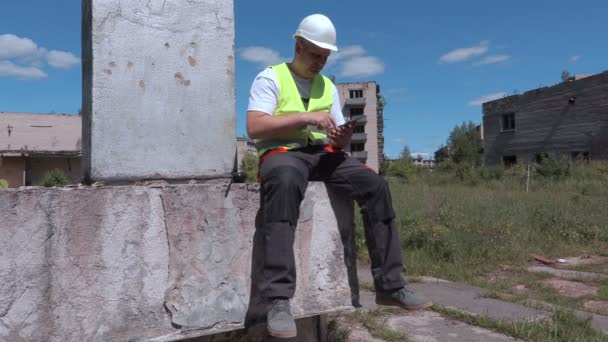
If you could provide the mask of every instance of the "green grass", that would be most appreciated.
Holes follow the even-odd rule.
[[[327,340],[329,342],[347,342],[351,331],[339,325],[336,320],[330,320],[327,329],[328,333]]]
[[[533,322],[526,322],[522,321],[514,322],[500,321],[484,316],[473,315],[456,310],[434,305],[433,310],[447,317],[492,330],[518,338],[526,341],[541,342],[603,342],[608,341],[608,335],[595,330],[591,326],[589,320],[578,318],[572,311],[558,310],[551,319]]]
[[[389,180],[404,253],[404,262],[407,275],[429,275],[457,281],[470,281],[476,277],[494,270],[501,264],[524,267],[529,260],[531,253],[554,257],[584,253],[605,253],[608,248],[608,213],[605,206],[608,201],[608,173],[603,173],[608,167],[601,164],[596,171],[578,168],[572,169],[570,178],[553,179],[533,178],[530,192],[525,192],[525,181],[516,170],[507,170],[501,179],[469,181],[459,181],[454,177],[440,172],[422,173],[406,182],[396,179]],[[365,255],[362,225],[358,218],[357,244],[360,249],[359,255]]]
[[[349,321],[356,321],[361,323],[370,333],[374,337],[390,342],[405,342],[410,341],[406,335],[400,332],[391,329],[386,326],[383,321],[389,314],[400,311],[390,308],[380,308],[378,309],[369,311],[363,310],[358,310],[351,314],[344,315],[344,318]]]
[[[597,297],[598,300],[608,301],[608,280],[603,280],[598,290]]]

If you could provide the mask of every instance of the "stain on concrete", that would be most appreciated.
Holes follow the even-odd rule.
[[[167,42],[164,44],[165,48],[169,48],[170,46],[171,45]]]
[[[197,62],[197,60],[191,56],[188,56],[188,61],[191,67],[192,65],[192,67],[196,66]]]
[[[108,69],[105,69],[102,71],[108,75],[112,75],[112,70]]]
[[[230,76],[232,76],[234,73],[232,69],[231,68],[227,68],[226,70],[226,74]]]
[[[112,61],[107,64],[111,67],[115,67],[116,65],[117,64],[113,61]]]
[[[140,80],[139,83],[139,87],[140,87],[145,90],[145,84],[144,80]]]
[[[192,83],[191,82],[190,80],[186,80],[181,73],[177,72],[174,76],[177,82],[184,86],[188,86]]]
[[[128,61],[127,66],[130,70],[132,68],[134,64],[130,61]]]

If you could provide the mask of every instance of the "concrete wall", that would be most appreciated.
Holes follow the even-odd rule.
[[[0,190],[0,249],[0,341],[169,341],[239,329],[264,320],[263,307],[251,280],[259,274],[261,237],[255,233],[255,219],[259,204],[258,186],[221,184],[90,187],[46,189],[34,188]],[[311,183],[302,204],[295,245],[298,279],[293,311],[298,318],[351,307],[352,302],[341,240],[332,206],[337,208],[352,230],[352,204],[340,207],[337,201],[330,202],[322,183]]]
[[[233,0],[154,0],[150,1],[128,0],[83,0],[83,168],[87,179],[113,181],[150,178],[178,179],[228,177],[232,171],[235,157],[235,137],[234,23]]]
[[[365,142],[365,151],[367,151],[367,157],[366,164],[378,172],[379,168],[378,122],[378,110],[377,87],[376,82],[357,82],[353,83],[340,83],[336,84],[340,96],[341,108],[343,108],[344,115],[349,115],[349,107],[345,105],[346,100],[350,97],[349,90],[363,90],[363,96],[365,99],[364,114],[366,117],[365,132],[367,135],[367,139]]]
[[[608,71],[574,81],[565,82],[554,86],[537,89],[525,93],[489,102],[483,104],[484,160],[487,165],[500,164],[503,156],[517,155],[517,162],[528,162],[534,159],[535,155],[543,152],[564,154],[569,157],[572,152],[589,152],[590,159],[608,159],[608,88]],[[501,132],[501,122],[502,114],[515,113],[515,130]],[[568,102],[570,98],[575,98],[573,103]]]

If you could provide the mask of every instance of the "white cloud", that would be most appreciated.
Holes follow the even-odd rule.
[[[19,66],[9,61],[0,61],[0,77],[5,76],[10,76],[27,79],[39,79],[47,77],[46,73],[40,69],[35,67],[25,67]]]
[[[342,65],[341,72],[338,74],[342,77],[367,77],[376,75],[380,74],[384,72],[384,65],[377,57],[369,56],[365,56],[361,57],[356,57],[346,60]]]
[[[580,58],[582,56],[576,55],[574,57],[573,55],[570,59],[570,60],[572,63],[576,63]]]
[[[257,64],[261,67],[265,67],[283,62],[287,60],[287,58],[281,57],[279,53],[272,49],[264,47],[258,46],[250,47],[243,48],[239,50],[240,56],[242,59]]]
[[[19,37],[13,34],[2,34],[0,37],[0,76],[8,76],[26,79],[40,79],[48,76],[43,69],[45,62],[52,67],[67,69],[80,62],[81,59],[69,52],[53,50],[49,52],[46,48],[38,46],[32,39],[24,37]]]
[[[482,96],[476,99],[469,102],[469,106],[481,106],[483,103],[491,101],[502,98],[507,96],[507,92],[497,92],[499,93],[490,94]]]
[[[462,62],[477,56],[483,55],[487,52],[489,48],[488,46],[489,42],[487,41],[482,41],[476,46],[471,47],[459,48],[455,49],[440,57],[440,63],[453,63]]]
[[[353,45],[351,46],[346,46],[340,47],[340,50],[336,52],[332,52],[327,62],[327,66],[331,66],[341,60],[347,59],[353,57],[361,56],[365,55],[366,51],[362,46],[358,45]]]
[[[507,61],[510,60],[511,56],[507,55],[489,55],[491,56],[486,56],[485,58],[473,64],[478,65],[494,64]]]
[[[9,59],[13,58],[18,57],[28,56],[36,53],[38,49],[37,45],[31,39],[27,38],[21,38],[15,35],[11,34],[4,34],[0,36],[0,59]]]
[[[71,53],[62,51],[52,50],[46,56],[48,64],[54,67],[58,68],[67,69],[75,65],[80,63],[80,59]]]

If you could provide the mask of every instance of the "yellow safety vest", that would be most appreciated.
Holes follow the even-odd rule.
[[[279,90],[279,94],[278,103],[273,115],[287,115],[295,113],[310,112],[329,112],[333,102],[333,84],[331,80],[324,76],[319,74],[313,79],[308,108],[305,108],[295,82],[289,69],[286,62],[278,65],[272,66],[278,80]],[[275,139],[268,140],[256,139],[255,143],[259,156],[270,150],[279,148],[292,149],[304,147],[311,145],[322,145],[328,143],[328,139],[326,134],[304,128],[294,132],[286,137],[279,140]]]

